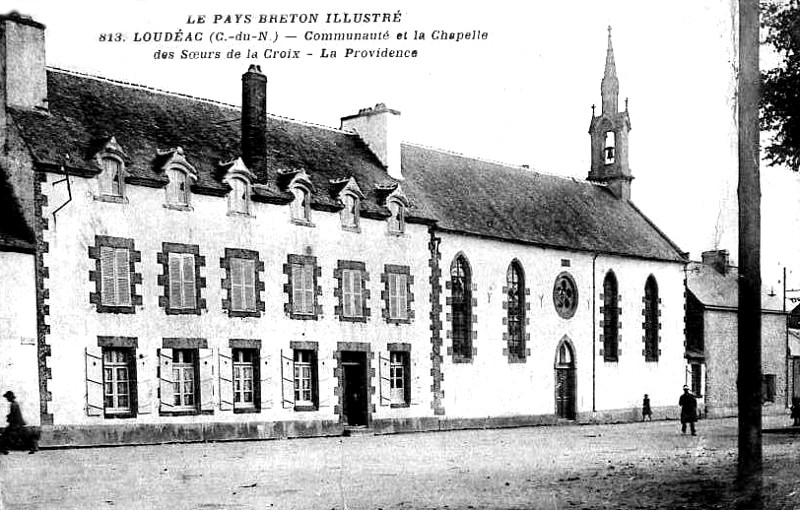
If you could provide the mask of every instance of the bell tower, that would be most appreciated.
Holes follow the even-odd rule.
[[[591,141],[591,166],[587,180],[604,184],[620,199],[630,200],[630,186],[633,178],[628,165],[628,136],[631,126],[628,111],[627,98],[625,102],[625,110],[620,113],[618,104],[619,92],[619,82],[617,76],[611,36],[611,27],[608,26],[608,43],[604,75],[601,84],[602,105],[600,115],[595,115],[595,105],[592,106],[592,118],[589,130]]]

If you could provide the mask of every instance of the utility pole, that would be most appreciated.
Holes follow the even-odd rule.
[[[739,173],[738,189],[739,221],[738,379],[738,485],[739,491],[738,508],[763,509],[762,492],[762,472],[761,379],[761,285],[760,262],[760,205],[759,158],[759,107],[760,85],[759,54],[759,0],[739,0],[738,151]]]

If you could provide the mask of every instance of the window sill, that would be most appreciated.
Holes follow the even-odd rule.
[[[232,217],[247,219],[254,219],[255,217],[254,215],[248,212],[230,211],[228,211],[227,216]]]
[[[311,220],[302,219],[292,218],[292,223],[296,225],[308,227],[315,227],[315,224],[310,221]]]
[[[469,358],[457,355],[453,355],[452,362],[455,364],[470,364],[473,362],[473,358]]]
[[[166,308],[165,310],[167,315],[200,315],[201,313],[200,308],[186,309],[182,309]]]
[[[345,231],[355,233],[361,233],[361,230],[359,226],[348,226],[342,225],[342,230]]]
[[[132,419],[136,418],[136,414],[132,412],[107,413],[108,412],[104,414],[104,419]]]
[[[257,318],[261,316],[261,312],[257,311],[232,310],[228,311],[228,316],[232,318]]]
[[[294,405],[294,410],[298,412],[311,412],[316,411],[318,410],[317,406],[313,405]]]
[[[119,306],[111,305],[97,305],[97,312],[100,313],[126,314],[135,314],[135,306],[129,305],[123,305]]]
[[[411,319],[409,318],[387,318],[386,321],[389,324],[393,324],[397,325],[404,324],[411,324]]]
[[[177,204],[162,204],[165,209],[180,211],[189,212],[193,211],[193,207],[189,205]]]
[[[411,406],[407,403],[392,403],[391,405],[390,403],[390,408],[394,409],[401,408],[408,408]]]
[[[318,318],[316,314],[307,314],[291,312],[290,317],[291,319],[300,320],[317,320]]]
[[[405,232],[403,231],[387,231],[387,235],[390,236],[396,237],[400,237],[404,236]]]
[[[175,411],[161,411],[158,413],[162,416],[194,416],[202,414],[197,410],[177,410]]]
[[[238,408],[238,409],[234,407],[233,411],[235,415],[236,414],[255,414],[260,413],[260,409],[254,407],[242,408]]]
[[[119,195],[107,195],[102,194],[98,195],[94,195],[93,198],[96,201],[110,203],[126,204],[129,203],[127,197]]]
[[[341,322],[360,323],[366,323],[367,321],[367,317],[363,316],[340,316],[339,319]]]

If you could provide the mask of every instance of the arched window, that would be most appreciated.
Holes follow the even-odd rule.
[[[515,260],[509,266],[507,272],[507,314],[508,336],[508,354],[509,360],[522,360],[526,357],[525,334],[525,292],[524,277],[522,268],[519,262]]]
[[[660,325],[659,320],[659,308],[658,285],[653,275],[650,275],[646,282],[644,300],[644,315],[645,319],[643,326],[645,333],[645,361],[658,361],[659,355],[659,349],[658,349]]]
[[[450,271],[451,279],[451,307],[453,354],[455,360],[472,360],[472,341],[471,326],[472,320],[471,271],[468,263],[464,255],[459,255],[452,262]]]
[[[359,200],[355,195],[347,194],[342,199],[344,206],[341,212],[342,227],[354,229],[359,227]]]
[[[232,177],[227,181],[231,189],[228,197],[229,211],[234,213],[249,214],[249,184],[245,179],[238,177]]]
[[[607,131],[605,137],[605,146],[604,148],[605,164],[610,164],[614,162],[615,158],[616,145],[615,134],[613,131]]]
[[[291,205],[292,219],[301,222],[310,222],[310,195],[307,189],[301,186],[296,186],[291,189],[292,194],[295,195]]]
[[[612,362],[618,361],[619,353],[618,345],[619,343],[619,318],[618,285],[617,280],[613,272],[609,271],[606,275],[603,284],[603,352],[604,360]]]
[[[115,158],[109,157],[104,157],[101,161],[102,171],[99,177],[100,191],[101,195],[122,197],[123,193],[123,166],[121,161]]]
[[[388,231],[391,233],[400,234],[404,232],[405,226],[405,212],[403,204],[397,200],[391,200],[387,205],[391,213],[391,215],[388,221]]]
[[[189,206],[189,184],[187,172],[177,168],[169,168],[166,173],[169,179],[169,182],[167,186],[167,200],[169,204],[183,206]]]

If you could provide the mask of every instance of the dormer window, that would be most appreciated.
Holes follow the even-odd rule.
[[[612,131],[608,131],[605,137],[605,141],[604,154],[605,164],[610,164],[614,163],[616,154],[615,155],[616,146],[615,133]]]
[[[186,172],[177,168],[169,168],[166,173],[169,180],[167,187],[167,202],[169,205],[184,206],[189,206],[190,189],[188,176]]]
[[[359,217],[360,201],[355,195],[347,194],[342,199],[344,207],[341,212],[341,216],[342,226],[347,229],[358,229],[359,225]]]
[[[387,203],[387,206],[390,211],[391,215],[388,220],[388,230],[390,234],[400,234],[404,233],[405,227],[405,207],[399,200],[393,200]]]
[[[310,193],[305,187],[297,185],[291,189],[291,192],[294,196],[291,206],[292,219],[294,222],[306,224],[310,223],[311,219],[310,212]]]
[[[233,177],[228,180],[228,183],[231,188],[228,197],[229,212],[239,214],[249,214],[249,188],[250,188],[249,184],[245,179],[238,177]]]
[[[123,164],[121,160],[111,157],[105,157],[101,159],[102,171],[99,177],[100,193],[102,196],[123,197],[123,184],[124,180],[123,169]]]

